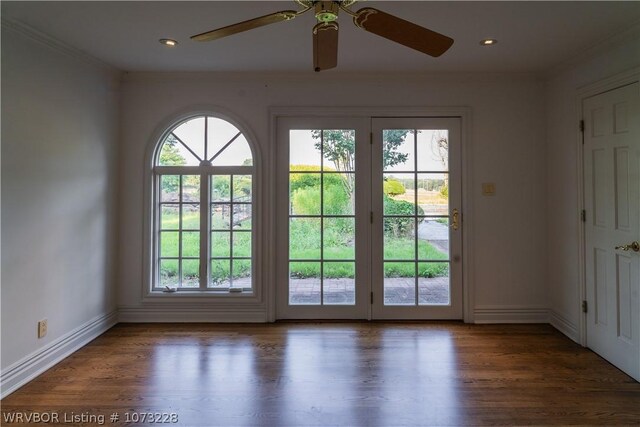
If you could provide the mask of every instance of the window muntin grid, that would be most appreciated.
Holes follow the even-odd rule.
[[[231,123],[213,116],[197,116],[181,122],[166,133],[159,147],[154,166],[154,243],[152,291],[206,291],[251,293],[253,289],[252,271],[253,263],[254,231],[252,215],[254,202],[253,179],[254,168],[252,152],[244,135]],[[225,253],[224,240],[216,239],[225,222],[225,215],[219,215],[219,207],[226,207],[228,246]],[[225,262],[229,265],[224,269],[220,264]]]
[[[355,161],[355,130],[313,129],[313,130],[290,130],[289,181],[289,213],[288,217],[289,233],[289,305],[355,305]],[[348,155],[339,159],[328,152],[328,139],[338,134],[344,136],[350,146],[343,151]],[[348,244],[342,246],[331,243],[336,232],[341,230],[347,237]],[[334,198],[344,184],[345,194],[350,193],[347,203],[336,203]],[[331,290],[344,287],[347,292]]]
[[[420,230],[420,224],[426,221],[439,223],[442,229],[449,226],[449,215],[448,194],[446,204],[436,204],[422,203],[420,191],[428,193],[438,189],[438,183],[444,183],[445,187],[449,181],[449,162],[447,145],[438,146],[437,138],[448,141],[448,130],[412,129],[385,129],[383,133],[383,147],[387,156],[387,136],[395,132],[407,133],[402,144],[394,148],[407,158],[403,161],[397,163],[390,167],[383,167],[383,184],[392,180],[400,182],[410,195],[404,197],[409,204],[403,204],[404,211],[400,212],[397,204],[386,202],[389,197],[383,190],[383,219],[384,249],[383,256],[385,305],[447,305],[451,302],[449,275],[451,262],[448,247],[448,230],[446,234],[446,246],[434,247],[429,240],[429,226]],[[447,303],[432,303],[421,282],[436,277],[441,277],[443,290],[447,295]],[[440,164],[430,161],[427,154],[437,152]],[[397,239],[399,234],[403,234],[404,250],[399,250]],[[412,271],[411,277],[407,276],[407,271]]]

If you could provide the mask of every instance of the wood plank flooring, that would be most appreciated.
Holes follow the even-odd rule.
[[[121,425],[141,418],[139,412],[176,413],[178,423],[168,425],[201,426],[411,426],[520,425],[640,425],[640,385],[592,352],[577,345],[548,325],[468,325],[452,322],[430,323],[287,323],[251,325],[177,324],[120,324],[2,401],[2,425],[8,425],[6,414],[55,412],[63,425],[63,415],[72,421],[69,425],[99,425],[100,418],[84,424],[82,417],[105,415],[104,425]],[[112,412],[119,415],[118,422],[109,422]],[[147,420],[130,425],[158,425]]]

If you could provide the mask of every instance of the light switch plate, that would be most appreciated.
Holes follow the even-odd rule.
[[[495,183],[482,183],[482,194],[486,196],[491,196],[495,194]]]

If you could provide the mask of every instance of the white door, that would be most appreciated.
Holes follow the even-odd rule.
[[[640,381],[640,249],[637,244],[640,240],[640,86],[638,82],[588,98],[583,101],[584,137],[584,178],[586,221],[585,228],[585,238],[587,313],[587,346],[634,378]]]
[[[371,232],[373,304],[371,317],[379,319],[462,319],[462,248],[461,163],[460,146],[461,120],[457,118],[373,118],[372,123],[372,227]]]
[[[276,240],[277,252],[276,291],[277,319],[367,319],[369,315],[369,241],[370,169],[369,119],[365,118],[285,117],[277,120],[277,222]]]
[[[276,282],[276,316],[280,319],[462,319],[462,228],[460,134],[461,120],[457,118],[436,118],[306,117],[283,117],[277,119]]]

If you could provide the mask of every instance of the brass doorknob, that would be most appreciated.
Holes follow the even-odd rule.
[[[635,252],[640,252],[640,244],[637,240],[627,245],[616,246],[615,249],[618,250],[628,251],[631,250]]]

